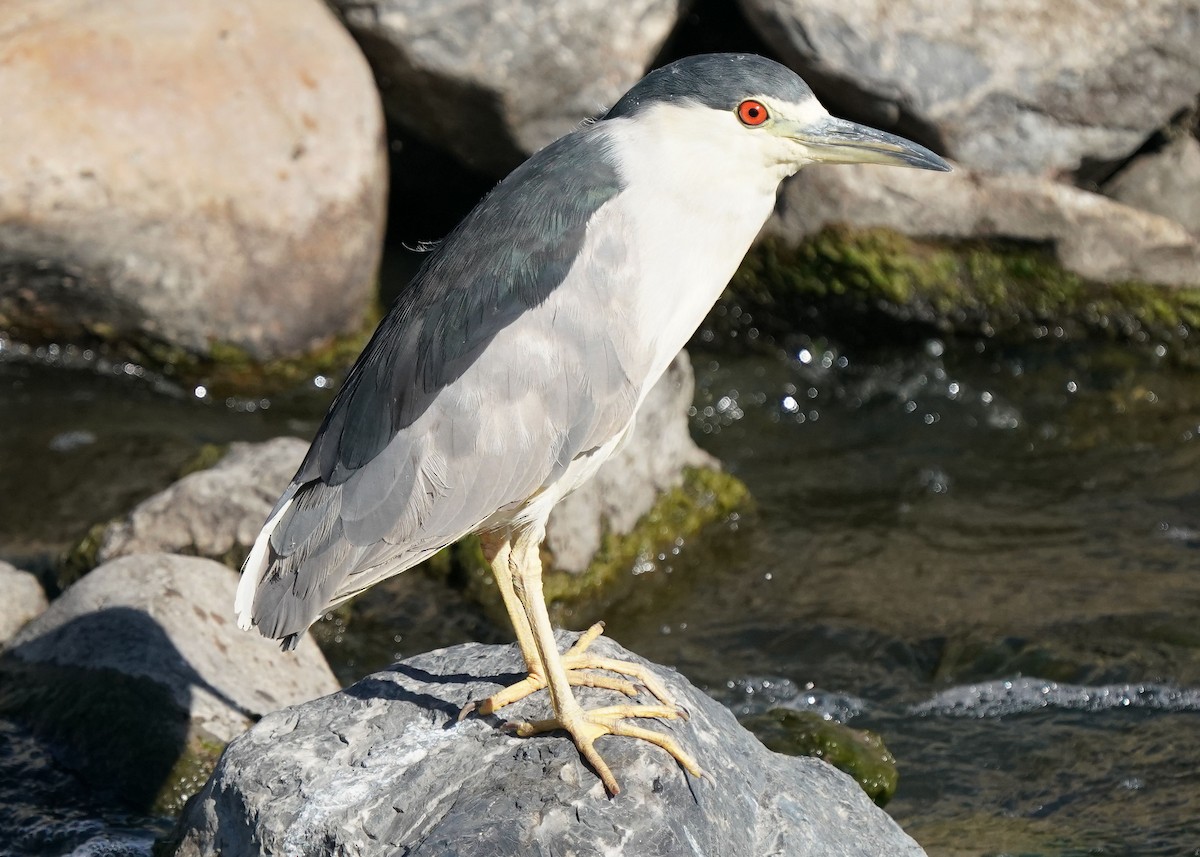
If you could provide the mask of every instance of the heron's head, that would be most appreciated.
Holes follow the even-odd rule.
[[[650,73],[625,94],[605,116],[604,120],[626,118],[635,123],[644,123],[651,136],[666,144],[700,144],[710,151],[721,151],[747,168],[760,165],[785,176],[811,163],[872,163],[944,171],[951,169],[943,159],[925,147],[898,136],[831,116],[800,77],[781,64],[755,55],[710,54],[684,58]]]

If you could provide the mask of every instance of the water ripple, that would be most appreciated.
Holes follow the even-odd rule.
[[[1165,711],[1200,711],[1200,689],[1154,684],[1127,684],[1096,686],[1061,684],[1030,677],[1018,677],[952,688],[936,695],[931,699],[912,707],[911,713],[918,715],[982,718],[1000,717],[1051,708],[1095,712],[1125,708]]]

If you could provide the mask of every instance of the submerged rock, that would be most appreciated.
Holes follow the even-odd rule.
[[[312,640],[305,638],[294,654],[282,655],[274,642],[236,629],[231,610],[237,578],[229,569],[205,559],[143,553],[106,563],[73,586],[14,638],[0,665],[0,712],[56,745],[63,755],[61,761],[96,789],[133,808],[168,807],[175,798],[168,792],[212,762],[221,745],[243,731],[254,718],[278,708],[335,691],[339,686]]]
[[[208,357],[220,346],[259,360],[304,353],[340,333],[358,330],[371,303],[384,223],[387,170],[381,106],[369,68],[352,40],[320,0],[225,0],[180,4],[135,0],[114,4],[69,0],[18,0],[6,4],[0,28],[0,101],[5,107],[0,137],[0,326],[18,337],[113,341],[162,364],[186,354]]]
[[[9,640],[28,622],[46,610],[48,603],[44,590],[34,575],[0,560],[0,624],[0,647]]]
[[[546,717],[549,703],[542,692],[501,711],[502,718],[455,720],[460,707],[516,679],[522,663],[516,648],[470,644],[417,656],[367,678],[340,693],[269,715],[228,747],[207,785],[188,806],[175,833],[179,857],[338,853],[432,855],[562,854],[919,855],[925,853],[846,776],[818,759],[783,756],[768,751],[721,706],[671,670],[656,671],[692,716],[687,722],[649,723],[647,728],[671,733],[694,753],[715,781],[691,780],[665,752],[644,741],[604,738],[599,745],[624,791],[611,800],[568,738],[560,733],[519,740],[498,728],[503,720]],[[578,695],[587,708],[614,702],[610,692],[579,688]],[[604,638],[595,645],[603,655],[641,660]]]

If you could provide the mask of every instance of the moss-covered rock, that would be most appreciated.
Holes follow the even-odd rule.
[[[585,613],[589,622],[626,593],[634,578],[630,572],[639,561],[670,549],[678,538],[692,538],[708,525],[749,507],[751,499],[745,484],[727,473],[707,468],[686,468],[681,486],[663,494],[629,534],[604,533],[600,549],[584,572],[575,574],[554,569],[551,555],[544,553],[544,593],[553,617],[560,622],[568,612],[576,622]],[[497,588],[476,539],[472,538],[462,542],[438,562],[448,563],[470,594],[485,606],[493,620],[506,625],[508,620]]]
[[[754,326],[770,334],[783,335],[814,324],[830,333],[869,337],[889,334],[897,339],[934,332],[1021,340],[1044,336],[1049,325],[1063,328],[1063,336],[1097,335],[1143,341],[1187,343],[1191,331],[1200,326],[1200,290],[1132,282],[1106,284],[1090,282],[1058,265],[1049,247],[1031,244],[984,242],[937,243],[909,238],[888,230],[855,230],[831,227],[794,247],[769,238],[753,249],[722,299],[727,308],[733,305],[752,317]]]
[[[857,730],[825,718],[815,712],[776,708],[744,719],[742,724],[752,731],[770,750],[790,755],[807,755],[823,759],[854,778],[875,803],[883,807],[893,795],[899,782],[896,761],[879,736],[867,730]]]

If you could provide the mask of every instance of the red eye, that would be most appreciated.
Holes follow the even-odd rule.
[[[736,111],[739,119],[744,125],[751,126],[758,126],[763,124],[769,117],[768,109],[760,102],[753,100],[747,100],[739,104]]]

